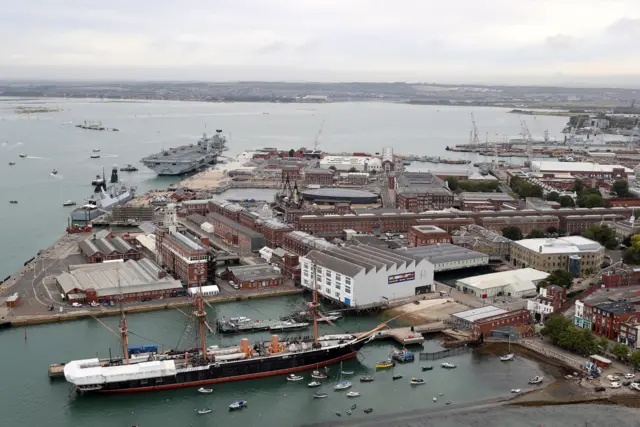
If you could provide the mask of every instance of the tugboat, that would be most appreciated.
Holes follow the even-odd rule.
[[[120,171],[130,172],[134,172],[138,171],[138,168],[130,164],[128,164],[123,167],[120,168]]]

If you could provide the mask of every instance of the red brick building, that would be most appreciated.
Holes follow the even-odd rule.
[[[205,285],[207,281],[207,277],[208,261],[209,257],[207,249],[197,242],[178,232],[173,232],[159,227],[156,231],[156,249],[158,252],[162,266],[166,266],[169,272],[182,281],[189,287],[194,286]]]
[[[440,243],[451,243],[451,236],[443,229],[430,225],[420,225],[418,226],[413,226],[409,229],[407,237],[410,246],[415,247],[419,246],[434,245]]]
[[[491,332],[499,328],[510,327],[519,328],[520,336],[522,337],[531,336],[535,333],[532,326],[532,318],[530,312],[524,309],[521,309],[484,318],[473,322],[472,334],[474,339],[478,339],[482,336],[487,337],[491,335]],[[525,329],[521,327],[525,325]]]
[[[257,265],[251,265],[227,268],[220,276],[225,280],[229,280],[230,284],[237,289],[246,290],[259,289],[267,287],[280,286],[284,281],[284,277],[277,271],[273,269],[270,265],[259,264]]]
[[[617,341],[621,330],[621,324],[630,320],[640,318],[640,311],[633,303],[625,301],[614,301],[612,302],[604,302],[590,306],[586,301],[584,304],[584,319],[590,322],[592,332],[598,335]]]
[[[106,237],[96,238],[95,235],[78,243],[78,247],[88,263],[98,263],[106,261],[119,260],[139,260],[143,255],[121,237],[117,236],[113,237],[110,233]]]
[[[301,272],[299,262],[299,255],[286,251],[282,248],[277,248],[272,251],[271,264],[280,268],[283,276],[294,281],[295,283],[299,283]]]
[[[283,241],[282,248],[298,256],[306,256],[310,251],[315,249],[320,250],[334,248],[334,245],[321,238],[313,236],[307,233],[300,231],[293,231],[285,234],[283,237]]]
[[[265,239],[262,234],[248,227],[217,213],[210,213],[206,215],[206,221],[213,225],[213,234],[223,239],[227,244],[240,247],[245,250],[255,252],[265,246]]]
[[[264,221],[261,229],[265,240],[266,246],[269,246],[271,248],[281,247],[283,243],[284,235],[294,230],[292,227],[277,220],[272,219]]]
[[[551,227],[559,230],[560,222],[558,217],[550,215],[545,215],[541,216],[520,216],[482,217],[478,218],[477,223],[488,230],[491,230],[500,233],[505,227],[517,227],[521,230],[523,234],[527,234],[536,229],[544,232]]]
[[[325,169],[312,169],[305,172],[305,183],[308,185],[314,185],[329,186],[333,185],[334,180],[333,179],[334,174],[333,171]]]
[[[449,233],[458,230],[463,227],[475,224],[474,219],[467,217],[461,217],[459,218],[424,218],[416,220],[417,225],[428,225],[438,227],[444,230]]]

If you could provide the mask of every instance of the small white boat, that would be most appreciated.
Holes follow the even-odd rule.
[[[200,409],[202,410],[197,410],[197,413],[200,415],[207,414],[212,412],[212,409]]]
[[[515,355],[516,354],[511,353],[500,357],[500,360],[504,362],[506,361],[510,361],[514,359]]]
[[[452,364],[448,362],[445,362],[441,364],[442,368],[448,369],[452,369],[456,368],[456,365]]]
[[[63,202],[63,207],[74,206],[76,205],[76,202],[70,200],[66,200],[68,201]]]
[[[344,375],[353,375],[354,373],[354,371],[341,371],[341,374]]]
[[[437,401],[437,397],[433,397],[432,401],[433,399],[433,402],[435,402]]]
[[[353,384],[349,381],[342,381],[334,386],[334,389],[337,390],[342,390],[350,388],[352,385]]]
[[[543,382],[543,377],[541,376],[536,376],[533,378],[529,379],[529,384],[539,384]]]
[[[304,377],[295,375],[296,374],[291,374],[287,377],[287,381],[300,381],[304,379]]]
[[[213,389],[207,389],[202,387],[197,390],[200,393],[212,393],[213,391]]]
[[[232,411],[236,410],[241,409],[247,406],[247,401],[242,400],[238,400],[229,405],[229,410]]]
[[[410,384],[413,385],[419,385],[426,384],[426,380],[419,378],[413,378],[410,380]]]
[[[314,398],[324,398],[328,397],[328,394],[326,393],[314,393]]]
[[[21,158],[26,158],[27,156],[26,154],[22,153],[20,153],[19,156]]]
[[[312,373],[311,377],[315,379],[325,379],[328,377],[326,373],[323,373],[319,371],[315,370]]]
[[[520,393],[521,391],[521,389],[511,389],[511,393]]]
[[[16,163],[12,161],[11,160],[8,164],[11,166],[15,165]]]
[[[347,397],[356,397],[360,396],[360,393],[359,392],[351,391],[346,394]]]
[[[445,404],[447,405],[451,404],[451,401],[446,401]]]
[[[95,153],[100,152],[100,149],[94,148],[92,151]]]
[[[317,381],[313,381],[309,383],[308,382],[308,387],[312,388],[314,387],[318,387],[322,385],[323,384]]]

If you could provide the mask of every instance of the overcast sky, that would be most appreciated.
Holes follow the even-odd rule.
[[[565,82],[616,85],[640,82],[640,0],[227,0],[115,0],[101,1],[79,0],[3,0],[0,12],[0,78],[168,79],[220,81],[242,79],[264,80],[367,81],[417,81],[557,84]]]

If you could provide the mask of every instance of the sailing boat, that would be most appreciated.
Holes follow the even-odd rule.
[[[334,390],[338,391],[339,390],[344,390],[350,388],[353,384],[349,381],[342,381],[342,362],[341,362],[340,366],[339,383],[334,386]]]
[[[189,319],[194,319],[198,327],[199,342],[196,348],[171,350],[165,353],[155,353],[152,358],[137,357],[130,363],[127,336],[128,331],[124,312],[122,312],[122,325],[120,329],[120,336],[123,347],[124,358],[112,361],[98,359],[76,360],[65,363],[64,372],[66,380],[74,386],[78,393],[97,392],[101,393],[154,391],[186,387],[201,387],[209,384],[278,375],[283,371],[300,372],[324,366],[356,356],[358,351],[371,340],[376,332],[386,327],[387,323],[383,323],[369,331],[358,336],[347,334],[318,335],[318,292],[314,285],[313,300],[309,305],[314,317],[312,338],[300,340],[297,346],[287,346],[279,342],[277,335],[273,335],[271,340],[258,342],[251,346],[246,338],[241,339],[239,346],[225,347],[207,347],[205,331],[213,332],[206,320],[207,314],[204,307],[202,291],[193,296],[193,311]],[[334,389],[341,390],[351,387],[350,381],[341,381]],[[127,365],[135,363],[135,367]]]
[[[515,354],[511,353],[510,344],[510,334],[509,337],[509,344],[508,342],[509,348],[509,353],[500,357],[500,360],[504,362],[506,361],[510,361],[514,359]]]

